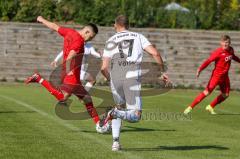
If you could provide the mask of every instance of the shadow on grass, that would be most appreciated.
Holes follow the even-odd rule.
[[[230,150],[228,149],[230,148],[221,146],[215,145],[205,145],[201,146],[160,146],[152,148],[123,148],[123,151],[164,151],[162,150],[184,151],[201,150],[213,149],[218,150]]]
[[[124,126],[122,130],[121,129],[121,133],[128,132],[144,132],[157,131],[161,131],[166,132],[177,131],[174,129],[155,129],[147,128],[143,128],[128,126]],[[80,132],[92,133],[96,133],[96,131],[91,131],[83,130]],[[111,134],[110,132],[109,134]]]
[[[137,132],[137,131],[141,132],[145,132],[146,130],[146,132],[153,131],[167,131],[165,132],[177,131],[174,129],[159,129],[145,128],[136,127],[130,126],[124,126],[122,130],[120,131],[123,132]],[[124,129],[127,128],[129,129]]]
[[[240,115],[240,114],[234,113],[220,113],[218,114],[215,115],[225,116],[224,115],[230,116],[233,115]]]
[[[37,113],[34,111],[0,111],[0,114],[4,114],[15,113]]]

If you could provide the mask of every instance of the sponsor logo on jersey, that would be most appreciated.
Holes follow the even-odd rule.
[[[232,55],[225,57],[225,61],[227,62],[232,60]]]
[[[122,67],[126,66],[133,65],[137,62],[129,61],[118,61],[118,65],[120,66],[124,66]]]

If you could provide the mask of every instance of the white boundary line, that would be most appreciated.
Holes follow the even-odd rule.
[[[3,95],[0,95],[0,97],[7,100],[12,101],[22,106],[38,113],[43,116],[48,118],[65,127],[74,131],[80,131],[81,129],[71,124],[65,122],[65,121],[50,115],[47,113],[34,107],[35,106],[26,103],[22,101],[18,100],[14,98]],[[106,148],[110,150],[111,146],[106,142],[105,141],[100,139],[97,135],[93,135],[83,132],[81,132],[82,135],[89,139],[93,140],[99,144],[104,146]],[[126,158],[137,159],[142,159],[142,157],[140,156],[135,155],[129,152],[124,151],[120,151],[120,153],[124,155]]]

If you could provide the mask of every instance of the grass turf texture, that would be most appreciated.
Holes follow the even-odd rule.
[[[28,86],[22,85],[0,85],[0,158],[41,158],[61,159],[66,158],[112,158],[116,159],[129,158],[146,158],[179,159],[229,159],[240,158],[239,152],[240,148],[239,140],[240,128],[239,122],[240,118],[239,92],[232,92],[227,100],[215,109],[218,115],[210,115],[205,111],[205,107],[219,92],[215,92],[194,109],[191,117],[186,120],[180,114],[199,92],[195,90],[173,90],[162,95],[143,98],[144,118],[140,123],[130,123],[124,122],[121,135],[121,143],[123,147],[123,151],[119,152],[111,152],[112,138],[110,134],[103,135],[95,133],[95,126],[92,120],[83,120],[71,121],[63,120],[57,117],[54,110],[55,100],[47,91],[40,87],[35,85]],[[84,107],[74,97],[73,111],[83,111]],[[155,118],[149,118],[148,114],[155,114]],[[94,98],[95,103],[99,103],[100,99]]]

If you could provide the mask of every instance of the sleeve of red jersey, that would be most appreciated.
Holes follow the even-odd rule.
[[[69,49],[72,50],[74,50],[77,54],[85,52],[84,51],[84,42],[79,41],[75,41],[70,47]]]
[[[65,37],[67,34],[71,29],[69,28],[61,27],[58,29],[58,33],[62,36]]]
[[[238,56],[234,55],[233,56],[233,60],[239,63],[240,63],[240,58]]]
[[[209,58],[203,62],[201,66],[200,66],[198,70],[201,72],[203,70],[212,62],[216,60],[218,58],[218,54],[219,54],[217,50],[214,50],[211,54]]]
[[[233,52],[233,60],[239,63],[240,63],[240,58],[234,54],[234,49]]]

